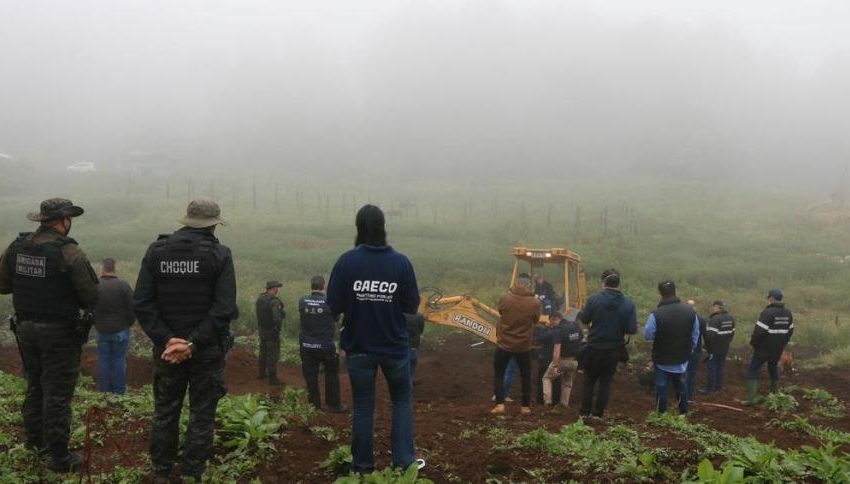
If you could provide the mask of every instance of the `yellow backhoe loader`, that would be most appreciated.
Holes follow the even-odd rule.
[[[586,294],[585,274],[583,270],[580,256],[570,250],[561,248],[543,249],[534,249],[523,247],[515,247],[512,251],[515,261],[510,283],[511,288],[519,274],[526,271],[533,279],[536,274],[541,274],[545,265],[554,266],[562,271],[563,290],[559,299],[555,304],[568,319],[574,319],[585,302]],[[463,329],[495,344],[497,339],[497,322],[499,318],[499,312],[469,294],[444,297],[439,290],[426,288],[423,292],[421,305],[419,310],[429,322]],[[548,277],[550,283],[557,283],[553,277]],[[547,316],[541,316],[541,322],[545,322]],[[556,291],[560,288],[555,284]]]

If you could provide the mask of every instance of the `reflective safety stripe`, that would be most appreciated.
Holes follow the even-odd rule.
[[[756,321],[756,325],[766,331],[770,334],[785,334],[789,333],[790,329],[793,329],[793,324],[788,328],[776,329],[772,329],[767,325],[760,321]]]
[[[715,333],[719,335],[725,335],[734,334],[734,329],[728,330],[721,330],[718,328],[712,327],[708,327],[707,330]]]

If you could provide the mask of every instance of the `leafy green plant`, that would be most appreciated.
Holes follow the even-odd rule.
[[[729,461],[734,465],[744,469],[745,474],[764,482],[780,482],[789,477],[803,474],[803,468],[795,459],[793,454],[788,455],[778,448],[757,442],[753,439],[742,439],[737,446],[736,452],[731,455]]]
[[[286,387],[283,391],[279,402],[275,410],[280,416],[288,422],[294,422],[298,425],[305,427],[309,424],[310,419],[315,415],[316,411],[314,407],[307,402],[305,390]]]
[[[520,435],[515,441],[512,447],[539,450],[555,455],[570,455],[576,457],[570,460],[577,473],[602,472],[610,472],[634,481],[650,480],[660,477],[669,477],[672,471],[660,463],[654,450],[645,448],[641,443],[640,435],[635,431],[621,425],[613,426],[605,433],[599,434],[592,428],[579,421],[572,424],[563,426],[558,433],[549,432],[541,428]]]
[[[487,432],[487,437],[495,442],[500,443],[505,442],[508,438],[510,434],[508,430],[502,427],[494,427],[496,426],[490,428]]]
[[[792,395],[778,392],[768,394],[764,399],[764,406],[770,410],[785,413],[795,410],[799,405],[798,401]]]
[[[335,441],[337,438],[335,431],[332,427],[322,426],[315,426],[310,429],[313,434],[322,439],[329,442]]]
[[[803,389],[803,397],[804,399],[816,402],[827,402],[833,400],[835,397],[831,393],[826,390],[818,388],[812,389]]]
[[[812,411],[814,414],[829,419],[838,419],[843,418],[846,414],[846,408],[844,404],[837,399],[833,399],[826,402],[822,402],[815,405]]]
[[[219,415],[220,425],[219,435],[224,447],[230,449],[249,449],[260,452],[274,448],[271,439],[277,436],[281,423],[270,418],[268,405],[259,397],[249,394],[240,396],[229,396],[221,400]]]
[[[338,478],[334,484],[430,484],[434,483],[430,480],[418,477],[419,469],[414,463],[404,471],[395,469],[387,468],[382,471],[375,471],[370,474],[362,476],[356,475],[351,475]]]
[[[721,469],[715,469],[711,461],[705,459],[700,462],[697,469],[696,478],[693,479],[683,476],[682,480],[683,484],[742,484],[745,482],[744,473],[744,469],[730,462],[725,463]],[[689,474],[686,470],[685,474]]]
[[[811,475],[823,482],[843,484],[850,484],[850,454],[845,453],[837,457],[836,452],[838,446],[832,443],[828,443],[819,448],[814,448],[810,446],[803,446],[803,453],[800,459],[803,465],[805,465]]]
[[[791,420],[786,421],[774,420],[769,424],[783,429],[807,434],[812,436],[825,443],[831,443],[839,445],[844,444],[850,444],[850,433],[840,431],[835,429],[818,426],[811,424],[807,418],[802,416],[796,416]]]
[[[348,471],[349,468],[352,461],[352,457],[350,447],[347,445],[341,445],[330,451],[327,458],[322,462],[320,463],[319,467],[323,469],[329,470],[337,474]]]

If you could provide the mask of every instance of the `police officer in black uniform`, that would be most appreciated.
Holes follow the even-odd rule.
[[[27,376],[27,387],[22,413],[27,447],[45,457],[47,468],[57,472],[75,471],[82,462],[81,456],[69,451],[71,404],[80,369],[81,348],[88,338],[92,320],[80,316],[80,311],[91,311],[97,300],[97,277],[86,256],[69,234],[73,218],[83,214],[84,210],[66,199],[54,198],[42,202],[38,213],[29,213],[28,219],[42,224],[34,233],[22,233],[7,249],[0,260],[0,294],[12,294],[15,316],[12,321]]]
[[[321,409],[321,402],[318,379],[320,364],[323,368],[325,375],[325,400],[331,412],[340,413],[345,412],[347,408],[340,404],[339,359],[334,342],[334,323],[337,318],[332,313],[327,303],[324,291],[326,282],[322,276],[318,275],[311,279],[311,294],[303,297],[299,301],[300,329],[300,351],[303,375],[307,385],[309,402],[317,409]]]
[[[266,282],[266,291],[259,296],[255,304],[256,315],[258,323],[259,341],[260,345],[258,359],[259,375],[260,379],[268,378],[269,384],[277,386],[282,384],[277,377],[277,365],[280,358],[280,351],[282,322],[286,315],[282,301],[277,297],[279,289],[282,285],[279,281],[274,280]]]
[[[768,293],[767,298],[769,303],[761,313],[751,335],[750,344],[753,348],[753,353],[747,373],[746,383],[747,395],[746,405],[754,405],[760,402],[758,395],[758,373],[762,366],[767,363],[770,380],[770,392],[774,393],[778,391],[779,372],[778,363],[786,346],[792,337],[794,330],[793,314],[785,305],[783,301],[783,292],[779,289],[771,289]]]
[[[238,317],[235,273],[230,249],[220,244],[214,233],[216,226],[223,223],[217,203],[207,200],[194,200],[189,204],[186,216],[179,221],[184,227],[169,235],[163,235],[149,247],[141,265],[134,296],[136,317],[154,345],[154,393],[155,405],[151,431],[150,452],[154,482],[167,482],[178,453],[180,415],[187,388],[189,395],[189,419],[183,452],[182,475],[199,481],[211,456],[217,402],[226,393],[224,373],[225,355],[233,345],[229,322]]]
[[[707,387],[701,392],[705,394],[721,391],[723,384],[725,363],[730,345],[734,337],[735,327],[735,319],[727,310],[723,302],[716,299],[712,304],[705,334],[705,346],[708,353],[707,360],[707,366],[708,372]]]

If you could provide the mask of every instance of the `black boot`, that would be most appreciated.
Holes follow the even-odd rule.
[[[45,465],[50,470],[57,473],[62,473],[75,472],[79,469],[83,462],[82,457],[78,454],[69,452],[67,455],[61,457],[49,456]]]

